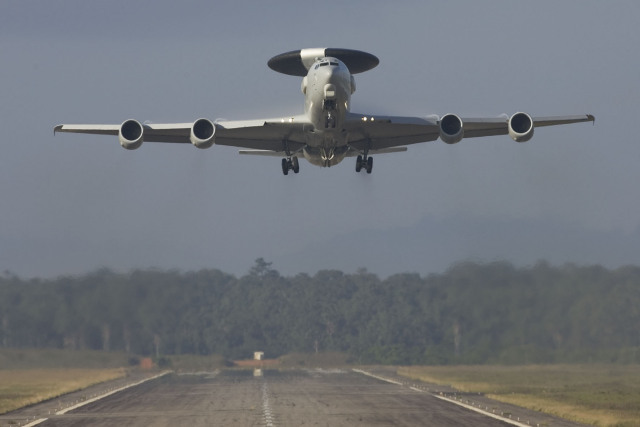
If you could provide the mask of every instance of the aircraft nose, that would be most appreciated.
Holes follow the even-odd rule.
[[[330,67],[332,68],[327,67],[326,71],[324,71],[324,82],[327,84],[332,84],[334,85],[339,84],[345,78],[343,73],[336,67]]]

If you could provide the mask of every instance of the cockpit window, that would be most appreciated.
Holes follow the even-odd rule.
[[[324,61],[315,64],[314,69],[318,69],[319,67],[328,66],[339,66],[339,63],[336,61],[332,61],[324,60]]]

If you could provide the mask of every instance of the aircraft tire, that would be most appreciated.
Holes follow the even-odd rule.
[[[282,161],[282,171],[284,175],[288,175],[289,167],[288,160],[283,158]]]

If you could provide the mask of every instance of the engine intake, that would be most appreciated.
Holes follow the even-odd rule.
[[[119,133],[119,139],[120,145],[124,148],[128,150],[133,150],[137,149],[142,145],[143,141],[143,136],[144,130],[142,125],[136,120],[130,119],[123,122],[120,128]]]
[[[198,148],[203,149],[210,148],[214,144],[215,140],[215,124],[207,119],[202,118],[195,121],[191,128],[190,139],[191,143]]]
[[[532,118],[528,114],[521,112],[519,112],[512,115],[509,120],[508,125],[509,136],[514,140],[518,142],[524,142],[528,141],[532,138],[534,131],[534,126]]]
[[[439,123],[440,129],[440,137],[442,141],[448,144],[454,144],[460,141],[464,136],[463,122],[457,115],[451,114],[447,114],[441,118]]]

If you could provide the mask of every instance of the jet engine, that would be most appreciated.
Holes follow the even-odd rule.
[[[191,143],[198,148],[203,149],[210,148],[214,144],[215,140],[215,124],[207,119],[202,118],[195,121],[191,128],[190,139]]]
[[[134,150],[138,148],[142,145],[143,139],[143,127],[138,121],[131,119],[132,120],[127,120],[120,125],[119,135],[119,139],[120,145],[124,148],[128,150]]]
[[[451,114],[447,114],[441,118],[439,123],[440,129],[440,139],[444,142],[448,144],[454,144],[460,141],[464,136],[463,122],[457,115]]]
[[[518,142],[524,142],[528,141],[532,138],[534,131],[534,127],[532,118],[527,114],[522,112],[518,112],[511,116],[508,122],[508,128],[509,136],[514,140]]]

